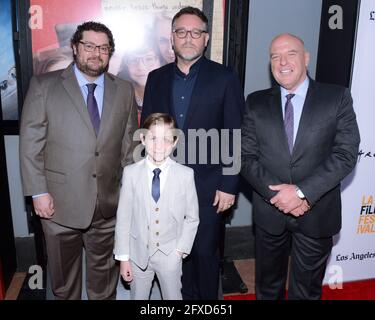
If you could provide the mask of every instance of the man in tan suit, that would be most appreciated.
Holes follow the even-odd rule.
[[[20,133],[20,155],[22,179],[25,196],[33,196],[33,202],[36,214],[41,218],[46,241],[48,264],[51,276],[52,288],[56,299],[80,299],[82,278],[82,246],[86,252],[86,286],[88,299],[115,299],[119,271],[112,256],[114,235],[115,217],[118,202],[122,168],[132,162],[132,152],[135,146],[132,138],[137,126],[137,113],[131,84],[107,73],[109,60],[114,51],[114,40],[111,32],[105,25],[94,22],[86,22],[78,27],[71,41],[74,57],[74,63],[64,70],[49,73],[32,78],[22,113]]]

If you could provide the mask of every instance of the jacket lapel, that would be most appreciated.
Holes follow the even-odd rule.
[[[273,128],[270,129],[275,130],[279,137],[281,144],[280,144],[285,151],[289,154],[291,154],[290,153],[284,126],[284,122],[282,113],[281,98],[280,88],[277,86],[272,89],[272,90],[268,106],[269,108],[269,114],[271,115],[273,119],[272,124]]]
[[[109,126],[112,112],[114,107],[114,103],[116,98],[117,85],[116,85],[112,76],[106,73],[104,77],[104,90],[103,107],[99,130],[98,139],[101,139],[105,133],[105,131]]]
[[[208,65],[205,57],[203,57],[199,69],[196,81],[193,89],[189,107],[188,108],[185,122],[184,123],[183,131],[186,131],[192,119],[192,117],[196,110],[199,104],[199,100],[203,97],[205,97],[205,91],[204,89],[206,84],[210,82],[210,75],[208,69],[207,71]]]
[[[295,141],[293,151],[293,156],[295,157],[299,147],[304,139],[304,136],[308,131],[313,113],[313,107],[315,103],[315,99],[314,92],[315,84],[313,80],[309,78],[309,87],[306,96],[301,116]]]
[[[89,114],[84,100],[76,78],[74,72],[73,68],[73,64],[69,65],[61,75],[64,79],[62,83],[65,89],[72,100],[74,106],[77,110],[90,132],[95,136],[95,132],[93,128]]]
[[[168,71],[164,73],[162,80],[162,82],[166,85],[166,89],[165,94],[163,94],[159,95],[160,103],[160,108],[162,108],[161,112],[169,113],[174,119],[176,119],[175,112],[173,105],[173,98],[172,89],[174,73],[174,63],[170,63],[168,66]]]
[[[145,214],[145,218],[150,224],[150,215],[152,207],[152,204],[151,187],[148,183],[149,180],[148,175],[148,171],[149,169],[146,162],[146,159],[142,159],[143,163],[139,166],[140,171],[139,174],[140,182],[138,185],[142,193],[144,193],[144,200],[141,205],[144,206],[144,210],[140,210]]]

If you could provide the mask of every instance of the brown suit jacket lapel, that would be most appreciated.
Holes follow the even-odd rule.
[[[65,89],[73,102],[72,106],[73,105],[77,110],[86,125],[92,134],[95,136],[95,132],[93,128],[89,114],[87,110],[86,104],[83,98],[81,91],[74,73],[73,64],[71,64],[61,75],[64,79],[62,83]]]

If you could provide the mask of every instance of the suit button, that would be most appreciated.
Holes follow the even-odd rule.
[[[95,156],[99,156],[99,152],[95,152]]]
[[[159,247],[159,243],[156,243],[156,246]]]
[[[158,224],[159,224],[159,220],[156,220],[155,223]]]
[[[148,225],[147,229],[150,230],[150,227]]]
[[[159,208],[155,208],[155,211],[158,212],[159,210]]]
[[[149,247],[149,245],[146,245],[147,250]]]
[[[156,232],[156,236],[160,235],[159,234],[159,232]]]
[[[92,177],[95,178],[98,176],[95,174],[93,174]]]

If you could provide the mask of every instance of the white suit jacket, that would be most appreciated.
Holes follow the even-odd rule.
[[[125,167],[123,173],[119,204],[117,214],[114,255],[129,255],[130,259],[142,269],[147,268],[151,248],[155,246],[154,240],[157,239],[158,249],[167,254],[174,250],[178,249],[188,254],[191,250],[199,222],[199,213],[198,200],[194,180],[194,173],[192,169],[171,161],[167,178],[160,198],[156,204],[151,195],[151,188],[147,174],[148,167],[145,159]],[[158,235],[151,234],[157,227]],[[154,224],[157,219],[157,225]]]

